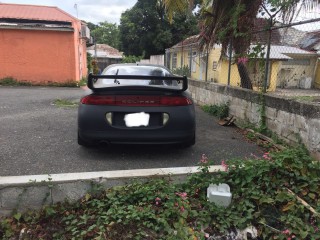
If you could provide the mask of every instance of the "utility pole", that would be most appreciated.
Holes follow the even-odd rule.
[[[76,2],[74,5],[74,7],[76,11],[77,19],[78,17],[78,6]]]

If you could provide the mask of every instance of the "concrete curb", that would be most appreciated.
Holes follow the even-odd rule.
[[[152,178],[170,177],[175,181],[183,181],[189,174],[199,172],[198,167],[179,167],[177,168],[167,168],[147,169],[127,170],[107,171],[95,172],[69,173],[46,175],[9,176],[5,177],[0,177],[0,216],[4,216],[11,215],[14,211],[23,212],[29,209],[38,209],[45,205],[61,202],[66,200],[70,201],[74,201],[79,199],[89,191],[100,185],[106,189],[115,186],[119,186],[127,184],[133,181],[146,181]],[[224,167],[220,166],[211,166],[209,169],[210,172],[224,171]]]

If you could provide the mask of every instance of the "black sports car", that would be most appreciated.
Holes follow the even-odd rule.
[[[187,78],[174,75],[165,67],[156,65],[124,64],[115,64],[108,67],[99,75],[89,74],[87,85],[92,90],[91,94],[81,98],[78,113],[78,144],[85,146],[90,146],[101,142],[125,144],[181,144],[185,146],[190,146],[195,144],[195,114],[194,105],[192,100],[190,94],[186,92],[188,85]]]

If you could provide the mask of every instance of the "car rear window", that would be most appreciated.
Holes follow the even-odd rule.
[[[150,86],[155,87],[181,89],[183,84],[175,80],[166,80],[165,77],[171,77],[173,76],[169,71],[164,68],[153,66],[126,66],[116,65],[111,67],[107,67],[101,74],[102,75],[116,76],[114,79],[108,79],[100,78],[94,83],[94,87],[97,88],[113,87],[122,86]],[[116,75],[117,77],[122,75],[137,76],[161,76],[165,78],[163,80],[135,79],[117,79]]]

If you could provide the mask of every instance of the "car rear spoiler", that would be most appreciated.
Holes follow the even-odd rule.
[[[95,75],[89,72],[87,84],[88,88],[95,92],[101,92],[112,88],[112,90],[117,89],[121,90],[122,89],[129,89],[127,88],[141,90],[148,88],[146,89],[151,90],[155,90],[155,91],[159,90],[159,87],[152,86],[141,86],[137,85],[127,86],[129,85],[123,86],[112,87],[96,88],[94,86],[94,82],[95,82],[99,79],[112,79],[117,80],[115,79],[136,80],[161,80],[174,81],[174,80],[178,81],[182,81],[182,89],[176,89],[166,88],[166,91],[178,92],[182,92],[187,90],[188,88],[188,80],[186,76],[178,76],[174,75],[169,77],[162,76],[158,76],[128,75]]]

